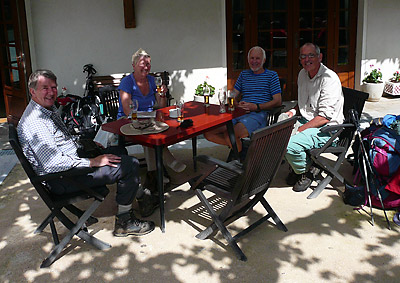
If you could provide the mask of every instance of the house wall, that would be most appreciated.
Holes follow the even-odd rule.
[[[132,71],[131,56],[139,48],[145,49],[152,57],[152,71],[169,71],[172,78],[170,87],[173,97],[192,101],[195,87],[209,75],[209,82],[217,88],[226,85],[225,11],[224,0],[215,1],[201,0],[192,1],[182,0],[167,1],[163,0],[135,0],[136,28],[128,29],[124,27],[123,0],[26,0],[33,69],[46,68],[53,70],[59,79],[59,86],[67,88],[69,93],[82,94],[86,76],[82,72],[83,65],[90,63],[94,65],[98,75],[128,73]]]
[[[383,81],[387,80],[392,76],[394,72],[400,69],[400,55],[399,32],[400,20],[399,13],[400,11],[399,0],[359,0],[357,47],[356,68],[356,88],[359,89],[363,79],[368,72],[373,68],[380,68],[383,76]]]

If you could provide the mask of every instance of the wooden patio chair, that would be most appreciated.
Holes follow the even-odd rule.
[[[53,239],[55,246],[47,258],[42,263],[40,267],[48,267],[54,262],[70,241],[75,235],[99,249],[104,250],[112,246],[100,240],[95,237],[88,232],[86,225],[95,223],[99,220],[91,216],[108,194],[109,192],[108,188],[104,186],[92,189],[74,181],[74,178],[79,175],[87,174],[93,168],[88,168],[72,169],[67,171],[49,174],[40,176],[35,173],[31,165],[25,156],[19,142],[16,129],[13,124],[9,124],[9,141],[31,182],[34,187],[51,212],[44,220],[35,231],[34,234],[41,233],[49,224],[51,229]],[[69,180],[72,186],[81,188],[81,190],[75,193],[59,195],[52,193],[46,182],[52,180],[59,180],[57,179]],[[54,221],[55,216],[69,231],[60,242]],[[88,200],[92,199],[90,206],[84,211],[76,207],[75,203]],[[66,209],[79,219],[74,222],[61,210]]]
[[[314,166],[318,167],[321,171],[327,174],[324,179],[320,173],[317,181],[319,184],[307,198],[309,199],[316,198],[328,184],[332,181],[333,177],[337,178],[342,183],[346,182],[344,178],[338,171],[345,158],[346,154],[355,134],[356,127],[350,118],[350,110],[355,109],[358,114],[358,118],[360,118],[365,102],[369,96],[368,93],[343,87],[344,101],[343,113],[345,118],[344,124],[322,127],[321,132],[331,133],[331,137],[325,145],[321,148],[311,150],[307,152],[314,162]],[[336,157],[336,160],[329,159],[325,154],[330,153],[329,157]]]
[[[210,226],[196,236],[198,239],[205,239],[212,235],[218,229],[233,249],[239,259],[245,261],[247,258],[239,247],[236,240],[270,218],[272,218],[279,229],[286,231],[288,230],[276,214],[267,201],[264,196],[277,172],[286,149],[296,118],[293,117],[289,119],[258,130],[252,134],[247,156],[242,164],[235,160],[228,163],[203,155],[197,157],[198,160],[207,164],[211,165],[206,172],[195,180],[191,188],[195,190],[196,194],[212,218],[213,222]],[[230,223],[245,215],[250,210],[260,202],[268,213],[260,219],[233,237],[225,225]],[[217,196],[226,200],[226,205],[219,214],[216,211],[203,193],[204,189],[210,191]]]
[[[99,89],[99,95],[102,105],[103,109],[102,113],[104,118],[109,118],[106,120],[111,121],[116,120],[118,112],[119,104],[119,94],[118,87],[116,86],[111,85],[107,85],[100,88]]]

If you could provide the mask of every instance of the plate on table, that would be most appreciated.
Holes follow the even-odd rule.
[[[135,135],[152,134],[162,132],[168,129],[169,125],[163,122],[159,121],[154,121],[150,119],[142,119],[140,120],[134,120],[130,123],[121,126],[120,131],[125,135]]]

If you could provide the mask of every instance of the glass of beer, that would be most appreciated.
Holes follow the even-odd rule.
[[[129,105],[130,109],[129,118],[132,120],[136,120],[137,118],[138,102],[136,99],[132,99]]]
[[[210,92],[210,88],[207,86],[205,86],[203,90],[204,100],[204,104],[207,108],[210,104],[209,103]]]
[[[184,118],[184,103],[183,101],[179,101],[176,103],[177,115],[177,121],[179,122],[183,122]]]
[[[156,77],[155,78],[155,83],[157,87],[157,91],[160,96],[162,83],[162,78],[158,76]]]
[[[233,91],[229,90],[228,91],[228,110],[230,111],[234,111],[235,109],[234,103],[235,93]]]

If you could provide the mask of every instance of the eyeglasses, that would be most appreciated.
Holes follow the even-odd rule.
[[[318,56],[316,55],[318,54],[310,53],[308,54],[301,54],[299,57],[300,60],[302,60],[306,58],[307,57],[310,59],[312,59]]]

